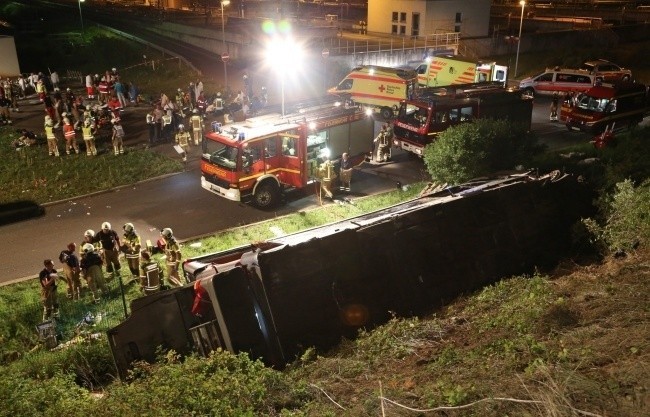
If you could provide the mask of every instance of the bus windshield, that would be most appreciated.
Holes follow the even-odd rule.
[[[230,171],[235,171],[237,164],[238,148],[231,146],[212,140],[204,140],[203,145],[203,157],[208,160],[213,164]]]

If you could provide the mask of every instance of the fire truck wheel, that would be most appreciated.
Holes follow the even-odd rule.
[[[393,116],[394,113],[393,112],[389,107],[382,107],[380,111],[381,117],[385,120],[390,120]]]
[[[278,203],[280,194],[279,190],[277,185],[271,182],[267,182],[258,186],[253,197],[255,205],[259,208],[265,209],[274,207]]]

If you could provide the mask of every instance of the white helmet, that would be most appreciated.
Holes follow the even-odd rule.
[[[93,252],[95,249],[93,245],[89,243],[87,243],[83,245],[82,249],[84,253],[86,253]]]
[[[184,129],[184,125],[183,124],[179,124],[178,127],[179,130],[183,130]]]
[[[84,236],[87,237],[94,237],[95,235],[95,234],[94,230],[90,229],[89,229],[85,231]]]
[[[172,229],[170,228],[164,228],[161,232],[162,236],[166,238],[168,238],[172,237],[173,233]]]
[[[111,230],[111,224],[108,222],[103,222],[102,225],[102,230],[106,231]]]
[[[134,225],[131,223],[125,223],[123,227],[123,230],[128,233],[130,233],[134,231]]]
[[[194,114],[198,114],[198,108],[197,110],[196,108],[192,110],[193,115]]]
[[[180,88],[177,89],[178,92],[182,92],[182,89]]]

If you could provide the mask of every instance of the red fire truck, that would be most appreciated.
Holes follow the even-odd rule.
[[[337,169],[341,155],[347,151],[353,164],[361,162],[372,149],[373,133],[373,120],[356,107],[348,108],[329,104],[303,109],[297,113],[281,117],[275,114],[246,119],[242,122],[224,125],[214,124],[213,131],[204,136],[201,163],[201,184],[204,189],[234,201],[251,200],[259,208],[270,208],[277,204],[283,191],[292,188],[301,188],[318,181],[318,167],[325,157],[329,158]]]
[[[513,90],[504,88],[502,84],[490,83],[478,83],[435,88],[423,89],[419,98],[415,100],[405,100],[401,102],[398,115],[394,122],[394,132],[393,145],[421,157],[425,146],[435,140],[438,135],[449,127],[481,118],[506,119],[519,123],[524,123],[530,128],[533,108],[532,99],[523,95],[521,90]]]
[[[561,105],[560,120],[565,123],[569,130],[575,129],[600,134],[607,130],[611,130],[634,126],[641,122],[648,111],[648,92],[645,85],[636,83],[623,83],[617,84],[604,84],[594,87],[574,97],[567,96]]]

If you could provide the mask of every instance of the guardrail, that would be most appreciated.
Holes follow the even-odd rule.
[[[457,50],[459,43],[459,33],[443,33],[423,36],[405,37],[387,37],[368,35],[364,35],[362,39],[357,39],[346,37],[340,37],[331,44],[329,48],[332,55],[350,55],[387,52],[413,50],[446,49],[451,48]]]

